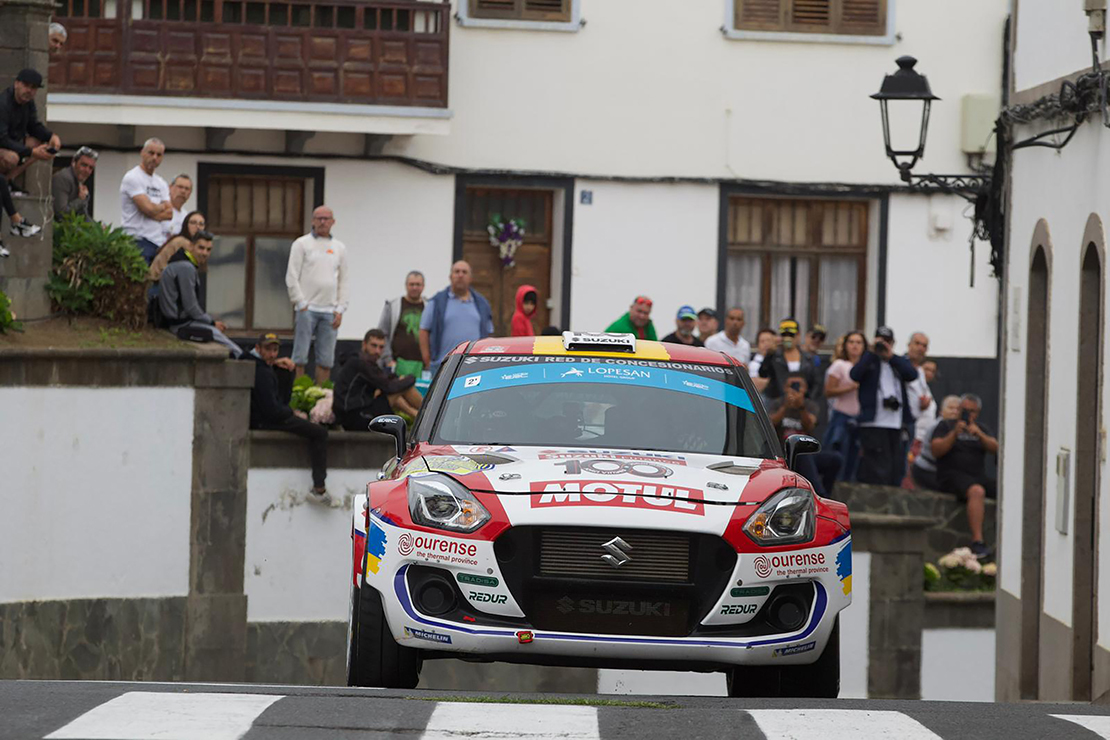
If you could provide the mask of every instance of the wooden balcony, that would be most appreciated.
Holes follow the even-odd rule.
[[[65,51],[51,55],[49,78],[50,92],[339,103],[365,105],[447,108],[448,84],[449,3],[420,0],[279,2],[264,0],[61,0],[55,19],[64,24],[69,35]]]

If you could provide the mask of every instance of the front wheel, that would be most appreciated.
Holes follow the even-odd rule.
[[[840,664],[839,617],[837,617],[822,655],[815,663],[808,665],[786,666],[737,666],[726,673],[728,693],[731,697],[767,698],[783,697],[788,698],[835,698],[839,695],[840,683]]]
[[[348,637],[347,684],[351,686],[410,689],[415,688],[418,682],[421,663],[420,651],[399,645],[388,630],[380,593],[365,584],[362,588],[352,587]]]

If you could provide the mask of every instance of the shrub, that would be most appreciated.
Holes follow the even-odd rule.
[[[96,222],[90,222],[74,214],[68,214],[54,226],[53,270],[46,289],[58,309],[68,314],[82,314],[109,319],[133,329],[141,329],[146,322],[146,280],[147,266],[133,238],[118,228],[111,228]]]
[[[11,299],[2,291],[0,291],[0,334],[7,333],[8,330],[19,331],[23,330],[22,322],[17,321],[15,315],[11,310]]]

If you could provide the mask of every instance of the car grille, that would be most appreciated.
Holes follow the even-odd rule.
[[[558,528],[540,530],[539,561],[538,575],[586,579],[621,580],[646,580],[669,583],[688,583],[690,579],[690,535],[680,533],[633,530],[619,530]],[[617,569],[601,558],[607,552],[602,546],[617,536],[628,545],[627,554],[631,559]]]

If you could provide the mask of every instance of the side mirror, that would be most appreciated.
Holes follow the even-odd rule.
[[[804,455],[818,453],[821,449],[821,444],[817,439],[811,436],[802,434],[792,434],[786,441],[786,457],[787,467],[792,470],[796,470],[796,461],[799,456]]]
[[[397,460],[403,458],[407,447],[406,439],[407,429],[405,421],[398,415],[382,415],[373,419],[369,425],[369,430],[389,435],[395,438]]]

